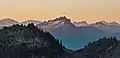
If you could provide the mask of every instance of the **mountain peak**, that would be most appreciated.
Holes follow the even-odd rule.
[[[65,16],[60,16],[62,17],[56,18],[53,20],[48,20],[46,23],[46,21],[36,25],[38,28],[40,27],[45,30],[49,30],[61,27],[66,26],[75,26],[70,22],[72,21]]]
[[[78,27],[83,26],[88,26],[89,25],[86,21],[83,21],[79,22],[74,22],[73,24]]]
[[[40,23],[41,23],[41,21],[33,20],[27,20],[23,22],[21,22],[21,24],[28,25],[30,23],[32,23],[36,25]]]
[[[18,22],[12,19],[8,18],[4,18],[0,20],[0,27],[9,26],[11,26],[15,24],[20,24]]]
[[[105,21],[100,21],[95,23],[96,24],[104,24],[102,25],[107,24],[109,23]]]
[[[120,24],[115,21],[109,23],[112,24]]]
[[[37,20],[27,20],[23,22],[38,22]],[[40,21],[39,22],[40,22]]]
[[[69,19],[65,16],[61,16],[61,17],[54,19],[54,21],[63,21],[65,23],[71,23],[71,20]]]
[[[5,22],[16,22],[16,23],[18,22],[10,18],[4,18],[0,20],[0,21]]]

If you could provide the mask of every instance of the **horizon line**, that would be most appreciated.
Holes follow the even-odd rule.
[[[41,20],[37,19],[38,20],[34,19],[28,19],[21,21],[18,20],[13,18],[8,17],[2,18],[0,18],[0,20],[11,19],[18,22],[19,23],[31,20],[36,21],[44,22],[45,21],[53,20],[57,18],[63,17],[67,17],[66,18],[71,20],[72,23],[76,22],[80,22],[84,21],[88,23],[88,24],[92,24],[98,22],[107,22],[108,23],[115,22],[120,24],[120,22],[118,21],[112,21],[100,20],[93,22],[90,23],[90,22],[86,20],[74,21],[69,17],[65,15],[61,16],[57,16],[50,19]]]

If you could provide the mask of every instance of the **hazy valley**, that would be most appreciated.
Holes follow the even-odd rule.
[[[42,30],[50,32],[55,38],[56,38],[60,40],[62,40],[64,46],[70,49],[77,50],[75,49],[83,48],[85,44],[89,43],[87,42],[98,40],[99,38],[112,36],[116,36],[118,39],[120,36],[120,24],[116,22],[110,22],[110,23],[103,21],[98,22],[90,24],[89,25],[86,21],[76,22],[71,22],[71,19],[69,19],[64,16],[62,17],[60,17],[52,20],[44,21],[45,22],[30,20],[22,22],[18,22],[14,20],[9,18],[3,19],[0,20],[0,27],[2,28],[4,26],[11,26],[15,24],[20,24],[20,25],[22,24],[27,26],[30,23],[34,23],[35,26],[39,29],[44,29]]]

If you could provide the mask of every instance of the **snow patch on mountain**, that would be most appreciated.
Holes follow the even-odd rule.
[[[77,27],[84,26],[88,26],[89,25],[86,21],[83,21],[79,22],[74,22],[73,24]]]
[[[15,24],[20,24],[18,22],[14,20],[9,18],[4,18],[6,19],[1,19],[0,22],[0,27],[9,26],[11,26]]]
[[[41,21],[31,20],[26,20],[28,21],[21,22],[21,24],[28,25],[29,23],[33,23],[35,25],[39,24],[40,22],[41,24]]]
[[[101,30],[102,30],[113,33],[119,33],[120,31],[119,32],[120,28],[120,24],[119,24],[116,22],[110,22],[110,23],[103,21],[99,21],[101,22],[97,22],[93,24],[90,25],[93,26]]]
[[[40,28],[40,27],[45,30],[49,30],[61,27],[67,24],[71,24],[71,23],[70,19],[68,19],[65,17],[60,17],[53,20],[50,20],[46,22],[46,21],[37,25],[38,28]]]

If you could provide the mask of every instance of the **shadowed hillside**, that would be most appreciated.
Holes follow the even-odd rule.
[[[18,25],[14,25],[10,27],[4,27],[4,28],[0,30],[0,58],[58,58],[62,55],[63,51],[63,47],[61,42],[60,44],[58,39],[57,41],[49,32],[45,32],[42,30],[37,30],[39,29],[32,24],[28,24],[28,26]]]
[[[120,45],[120,43],[117,39],[116,41],[116,37],[109,37],[111,38],[104,37],[104,38],[97,40],[99,41],[90,42],[86,45],[85,46],[83,49],[77,50],[75,54],[75,58],[80,58],[78,57],[85,58],[119,58],[120,56],[120,49],[119,51]]]

